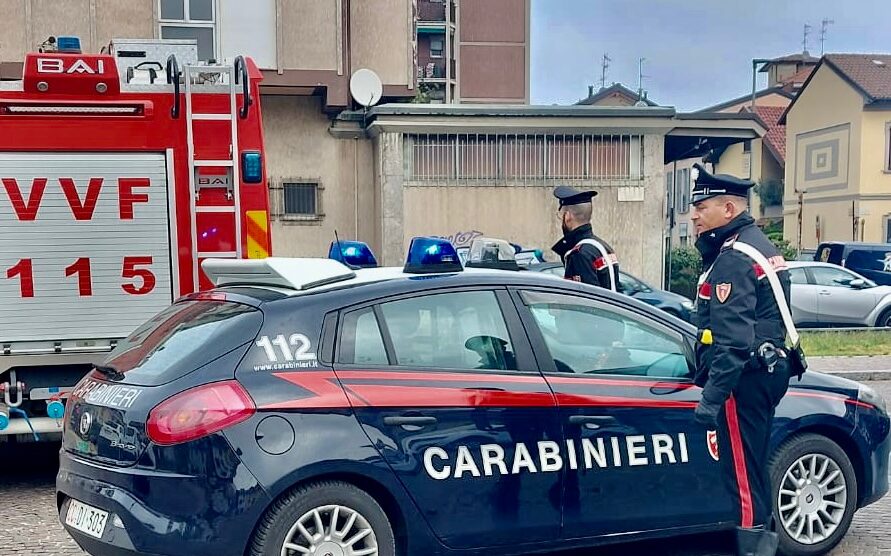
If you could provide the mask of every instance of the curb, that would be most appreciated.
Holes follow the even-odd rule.
[[[824,374],[842,377],[859,382],[872,381],[880,381],[891,380],[891,369],[884,370],[846,370],[834,371],[813,369]]]

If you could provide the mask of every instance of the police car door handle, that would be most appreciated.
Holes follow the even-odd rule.
[[[573,415],[568,418],[570,424],[574,424],[583,425],[587,428],[592,429],[598,428],[602,425],[616,424],[615,418],[610,416],[584,415]]]
[[[388,416],[383,419],[384,424],[398,426],[428,426],[436,424],[438,418],[431,416]]]

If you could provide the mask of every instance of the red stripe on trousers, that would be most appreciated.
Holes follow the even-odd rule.
[[[734,466],[737,482],[741,507],[741,528],[753,528],[753,507],[751,490],[748,478],[743,445],[740,433],[735,399],[731,396],[725,404],[725,411],[733,456]]]

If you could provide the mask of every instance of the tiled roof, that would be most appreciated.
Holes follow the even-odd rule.
[[[755,112],[758,117],[767,126],[767,133],[764,135],[763,140],[773,152],[781,163],[785,163],[785,157],[786,135],[785,125],[780,124],[779,121],[785,110],[785,107],[761,106],[755,105]]]
[[[885,100],[891,100],[891,55],[885,54],[827,54],[824,59],[827,63],[837,71],[862,93],[868,97],[870,102]]]
[[[612,94],[617,93],[629,99],[629,101],[635,102],[639,100],[637,92],[633,91],[619,83],[612,84],[612,86],[600,89],[599,91],[588,97],[577,102],[576,105],[594,105],[599,101],[607,97]],[[658,106],[656,103],[649,99],[645,95],[644,100],[648,106]]]
[[[811,66],[805,68],[793,75],[783,80],[782,83],[785,85],[799,85],[803,84],[814,70],[816,66]]]

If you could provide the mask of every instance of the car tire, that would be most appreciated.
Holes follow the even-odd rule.
[[[878,318],[875,325],[877,327],[891,327],[891,309],[886,309]]]
[[[850,460],[841,447],[824,436],[816,434],[804,434],[792,438],[783,443],[771,459],[769,468],[770,474],[773,512],[777,521],[776,528],[779,538],[779,553],[788,556],[815,556],[827,553],[841,541],[848,529],[857,507],[857,478]],[[813,534],[808,534],[809,515],[813,515],[825,523],[826,517],[813,508],[820,507],[838,522],[830,525],[829,533],[824,529],[818,534],[816,522],[813,526]],[[806,483],[799,486],[802,496],[796,497],[791,494],[781,494],[781,486],[787,492],[802,480]],[[826,496],[826,493],[836,490],[841,485],[845,490]],[[796,508],[804,510],[802,516],[794,518]],[[797,529],[803,520],[806,524],[800,534]],[[820,484],[831,477],[831,481],[823,489]],[[817,497],[815,491],[810,493],[803,489],[822,491]],[[808,477],[812,477],[814,484],[807,482]],[[816,463],[816,474],[811,470]],[[808,498],[807,494],[813,494],[815,498]],[[799,462],[803,463],[803,473]],[[829,501],[833,506],[825,506]]]
[[[341,545],[365,530],[371,530],[352,545],[356,551],[376,545],[378,556],[397,556],[393,529],[385,512],[373,497],[351,484],[338,481],[323,481],[294,489],[277,500],[265,513],[253,535],[249,555],[254,556],[281,556],[285,542],[294,542],[305,548],[316,547],[310,554],[333,552],[322,545],[326,542]],[[315,510],[322,522],[324,532],[319,536]],[[314,540],[307,537],[299,529],[298,524],[306,524],[302,527]],[[353,520],[350,528],[346,529],[349,520]],[[335,520],[335,527],[330,528],[332,519]],[[354,520],[351,513],[357,514]],[[295,550],[293,554],[301,554]]]

